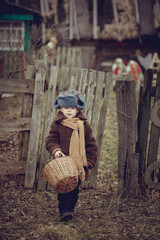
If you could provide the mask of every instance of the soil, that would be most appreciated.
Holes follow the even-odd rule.
[[[144,240],[160,240],[160,196],[159,192],[154,190],[146,192],[145,196],[142,194],[133,198],[121,198],[117,193],[118,184],[117,169],[117,128],[115,106],[115,95],[113,92],[110,98],[106,122],[106,127],[102,149],[102,153],[97,180],[97,188],[87,190],[80,188],[79,198],[76,206],[73,220],[66,223],[59,222],[57,193],[48,191],[42,192],[35,189],[24,189],[24,176],[0,176],[0,202],[1,206],[0,219],[0,239],[5,240],[45,240],[49,239],[54,240]],[[0,134],[0,161],[17,161],[18,153],[18,137],[17,133],[10,132]],[[0,102],[1,113],[0,118],[11,117],[17,117],[21,111],[15,112],[16,107],[21,105],[18,96],[14,98],[2,99]]]

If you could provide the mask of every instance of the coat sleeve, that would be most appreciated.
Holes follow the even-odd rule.
[[[51,155],[54,157],[55,152],[58,151],[62,151],[60,145],[60,140],[58,128],[57,124],[54,122],[52,122],[48,137],[47,137],[45,142],[46,144],[46,149],[50,154]]]
[[[88,163],[90,163],[89,165],[93,166],[88,168],[90,168],[94,167],[95,164],[97,160],[98,154],[98,150],[95,138],[94,138],[90,124],[87,122],[85,122],[85,137],[86,153]]]

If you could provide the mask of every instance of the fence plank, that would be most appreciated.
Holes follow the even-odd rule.
[[[34,184],[35,180],[36,167],[37,163],[37,157],[39,140],[40,132],[41,119],[43,95],[44,86],[45,78],[45,70],[43,67],[39,67],[39,68],[36,74],[35,85],[35,91],[33,103],[33,107],[31,125],[31,129],[29,143],[28,153],[26,170],[25,183],[25,187],[32,188]]]
[[[117,108],[118,130],[119,141],[118,144],[118,161],[119,183],[119,188],[118,190],[120,195],[124,197],[128,195],[135,196],[137,192],[138,186],[138,154],[134,153],[133,146],[137,140],[136,133],[137,135],[137,125],[136,127],[137,119],[136,98],[135,93],[135,89],[134,80],[130,81],[130,75],[126,76],[120,76],[115,79],[117,80],[116,87],[116,96]]]
[[[44,190],[46,185],[46,182],[44,178],[42,178],[41,171],[46,162],[50,155],[45,148],[45,142],[47,135],[48,137],[51,121],[52,123],[53,116],[52,118],[53,106],[53,99],[55,99],[56,89],[57,82],[58,76],[58,68],[51,66],[50,73],[50,77],[48,89],[48,93],[47,100],[45,117],[44,126],[44,130],[42,144],[42,149],[40,161],[39,175],[38,184],[38,189],[40,190]]]
[[[76,48],[74,47],[72,48],[72,52],[71,65],[72,67],[76,67],[77,66],[76,63],[76,56],[77,58],[76,53]]]
[[[25,174],[26,165],[26,161],[19,161],[15,162],[11,161],[12,162],[1,162],[0,167],[0,175],[7,175],[16,174],[14,175],[19,174]]]
[[[58,76],[58,93],[60,93],[60,92],[65,90],[68,89],[69,85],[69,83],[70,69],[68,67],[62,66],[59,71]]]
[[[0,132],[4,132],[17,131],[25,131],[30,130],[30,125],[31,119],[29,118],[23,118],[19,119],[0,119]]]
[[[33,94],[34,92],[34,79],[26,79],[28,80],[20,79],[8,79],[2,78],[4,79],[0,79],[0,88],[2,92],[8,92],[12,93],[10,92],[19,93],[28,93]]]
[[[71,68],[70,81],[70,87],[69,85],[70,89],[77,89],[78,75],[79,69],[75,67],[73,67]]]
[[[61,49],[62,48],[58,47],[56,53],[56,60],[54,65],[56,65],[59,69],[61,58]]]
[[[148,131],[150,115],[151,95],[152,87],[153,71],[150,69],[148,69],[145,73],[144,82],[144,86],[140,91],[139,105],[138,112],[138,141],[136,145],[136,152],[140,153],[139,154],[139,167],[140,181],[142,180],[142,176],[144,172],[146,165],[146,155],[148,139]]]
[[[78,90],[83,96],[85,93],[86,87],[88,75],[88,69],[81,69],[80,72],[80,80]]]
[[[18,158],[22,160],[27,160],[28,149],[29,137],[29,131],[27,132],[20,132],[19,135],[19,154]],[[22,108],[21,117],[25,117],[24,118],[28,117],[30,118],[32,114],[32,108],[33,96],[31,94],[25,93],[23,99]],[[26,74],[26,78],[30,79],[35,77],[35,66],[29,65],[28,64]]]
[[[67,49],[67,54],[66,65],[67,67],[71,67],[72,53],[72,49],[73,48],[69,47]]]
[[[90,179],[89,187],[94,188],[97,186],[97,177],[99,164],[101,152],[101,149],[103,137],[105,126],[105,122],[107,111],[108,106],[108,102],[111,85],[113,80],[112,77],[112,73],[110,73],[108,72],[105,76],[105,89],[103,102],[101,107],[99,119],[97,131],[96,140],[98,147],[98,158],[95,167],[91,170]],[[101,75],[102,79],[103,79],[103,74]]]
[[[150,144],[149,142],[148,158],[147,163],[148,166],[152,163],[156,161],[157,161],[158,147],[159,143],[160,131],[160,127],[156,126],[153,122],[151,125]],[[154,102],[158,101],[159,99],[160,101],[160,70],[157,74],[156,89],[155,97]],[[158,116],[158,113],[157,114]],[[160,120],[160,117],[159,118]]]
[[[89,70],[89,74],[88,76],[89,80],[87,88],[87,92],[86,96],[87,94],[86,103],[86,107],[84,111],[87,117],[89,122],[91,122],[92,110],[94,95],[94,87],[95,85],[97,72],[94,70]]]
[[[62,47],[61,58],[61,66],[65,66],[66,64],[66,47]]]
[[[101,106],[100,106],[102,98],[103,84],[104,82],[105,72],[101,72],[99,71],[97,75],[96,89],[94,101],[92,117],[91,124],[93,132],[93,135],[96,137],[98,123],[99,117]]]

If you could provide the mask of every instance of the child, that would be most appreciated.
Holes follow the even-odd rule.
[[[77,187],[72,191],[68,193],[62,194],[58,193],[58,198],[59,204],[58,204],[60,215],[60,221],[67,221],[72,219],[74,210],[78,199],[79,188],[80,182],[88,178],[88,169],[93,168],[96,162],[97,158],[97,146],[94,136],[93,138],[92,130],[89,124],[85,115],[81,112],[85,107],[85,103],[80,93],[74,90],[69,90],[63,92],[59,94],[54,103],[54,108],[60,109],[51,125],[50,131],[48,136],[46,139],[46,148],[54,159],[65,155],[73,157],[73,159],[76,159],[76,163],[79,174],[79,182]]]

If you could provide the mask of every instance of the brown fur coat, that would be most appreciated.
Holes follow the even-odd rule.
[[[73,130],[67,127],[62,125],[60,122],[64,119],[66,118],[63,114],[63,113],[59,111],[51,125],[50,131],[48,136],[46,139],[46,148],[53,157],[54,153],[59,150],[62,151],[65,155],[69,155],[70,137],[71,139],[72,132]],[[98,153],[97,145],[94,136],[93,138],[92,130],[89,123],[88,124],[87,119],[85,115],[81,112],[79,112],[76,117],[77,117],[84,121],[85,141],[85,145],[87,161],[90,165],[94,166],[96,162]]]

